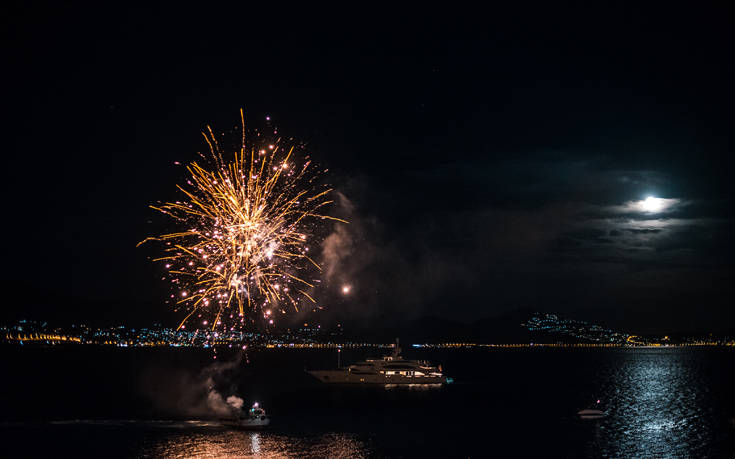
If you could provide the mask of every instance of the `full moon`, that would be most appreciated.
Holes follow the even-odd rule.
[[[648,212],[656,212],[660,211],[665,207],[666,203],[665,199],[650,196],[641,202],[642,209]]]
[[[652,196],[648,196],[645,199],[636,201],[628,201],[623,208],[626,212],[633,212],[651,214],[659,214],[668,212],[682,203],[681,199],[675,198],[660,198]]]

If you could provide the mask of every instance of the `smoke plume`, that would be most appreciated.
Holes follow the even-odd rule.
[[[227,384],[230,375],[239,365],[242,360],[242,354],[238,354],[235,358],[229,361],[212,363],[196,373],[181,369],[156,367],[144,373],[142,379],[142,390],[150,398],[157,415],[163,414],[176,416],[199,417],[225,417],[237,415],[244,405],[244,400],[236,395],[222,390]]]

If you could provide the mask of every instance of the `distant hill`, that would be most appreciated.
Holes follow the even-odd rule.
[[[464,342],[491,344],[524,343],[625,343],[629,335],[622,331],[610,330],[593,323],[561,317],[554,314],[536,312],[529,308],[520,308],[497,316],[481,319],[471,323],[464,323],[454,320],[433,316],[407,320],[397,320],[391,317],[383,317],[352,323],[346,322],[344,326],[344,334],[346,338],[371,341],[389,342],[398,337],[406,342],[420,343]]]

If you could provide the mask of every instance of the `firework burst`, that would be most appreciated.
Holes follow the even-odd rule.
[[[233,329],[258,316],[272,323],[274,313],[298,309],[302,302],[316,303],[312,295],[316,273],[321,269],[309,253],[309,245],[314,243],[321,222],[328,220],[345,221],[324,214],[324,208],[332,202],[328,197],[331,189],[318,183],[319,174],[311,171],[308,155],[300,159],[294,146],[284,148],[279,137],[270,141],[257,133],[253,142],[247,140],[242,109],[242,145],[227,156],[210,127],[203,134],[211,153],[201,165],[195,161],[186,167],[190,175],[186,186],[177,186],[184,196],[181,201],[163,203],[152,208],[172,218],[179,229],[175,232],[147,238],[137,245],[150,241],[158,241],[164,244],[164,255],[153,260],[162,263],[175,290],[170,299],[187,314],[178,327],[185,327],[188,321],[196,320],[196,325],[225,331]]]

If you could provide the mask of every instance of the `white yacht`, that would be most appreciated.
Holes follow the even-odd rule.
[[[407,360],[401,357],[399,343],[396,339],[396,344],[391,355],[378,359],[370,359],[344,367],[339,367],[335,370],[313,370],[307,372],[322,382],[330,384],[352,384],[415,385],[441,385],[447,383],[448,379],[442,373],[441,366],[433,366],[429,361],[415,360]]]

